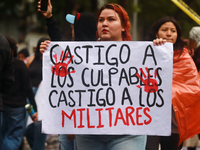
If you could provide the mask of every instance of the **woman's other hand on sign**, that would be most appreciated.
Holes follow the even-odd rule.
[[[41,11],[40,7],[41,9],[41,1],[39,0],[38,3],[38,12],[41,12],[45,18],[50,18],[52,15],[52,10],[53,8],[51,4],[51,1],[49,0],[48,1],[47,11]]]
[[[51,42],[52,41],[47,40],[43,42],[42,42],[40,46],[40,52],[43,54],[45,51],[45,49],[46,51],[48,47]]]
[[[153,45],[156,46],[157,44],[157,46],[165,44],[167,41],[167,40],[160,38],[156,38],[158,39],[153,40]]]
[[[34,117],[33,121],[35,121],[33,122],[38,121],[38,113],[36,111],[32,116],[33,119]]]

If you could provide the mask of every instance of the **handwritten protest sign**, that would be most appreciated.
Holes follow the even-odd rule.
[[[172,83],[173,47],[172,43],[167,43],[161,46],[153,46],[153,42],[144,42],[124,41],[122,42],[51,42],[47,50],[43,55],[43,105],[42,124],[43,132],[53,134],[131,134],[166,135],[170,135],[171,131],[171,105]]]

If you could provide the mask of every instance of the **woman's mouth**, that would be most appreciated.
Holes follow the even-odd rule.
[[[101,31],[104,33],[108,32],[108,30],[104,29]]]
[[[168,42],[173,42],[173,39],[165,39],[167,38],[163,39],[166,40]]]

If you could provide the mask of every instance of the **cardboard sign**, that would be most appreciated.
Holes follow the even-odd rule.
[[[173,46],[170,42],[160,46],[153,46],[153,42],[133,42],[135,41],[121,42],[110,41],[108,42],[51,42],[47,50],[43,55],[43,91],[42,126],[43,132],[51,134],[107,134],[160,135],[170,135],[171,131],[171,109],[173,54]]]
[[[184,1],[180,0],[170,0],[175,4],[183,11],[197,23],[200,25],[200,16],[187,5]]]

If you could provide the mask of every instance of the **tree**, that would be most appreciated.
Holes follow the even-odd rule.
[[[19,39],[19,41],[23,41],[27,33],[31,32],[46,33],[46,29],[45,20],[43,16],[37,11],[38,0],[5,0],[0,3],[0,21],[0,33],[9,33],[18,35],[17,39]],[[134,11],[138,12],[138,40],[144,40],[149,28],[155,20],[164,16],[173,16],[180,24],[184,32],[184,38],[188,38],[188,34],[190,30],[193,26],[198,26],[198,24],[194,21],[186,14],[173,3],[169,0],[149,0],[151,1],[143,0],[138,0],[138,6],[133,6],[133,0],[104,0],[105,2],[110,3],[117,3],[124,7],[128,13],[132,23],[133,17],[133,13]],[[70,40],[71,36],[70,28],[70,24],[64,19],[67,13],[74,14],[77,12],[90,12],[97,13],[99,6],[99,0],[61,0],[57,1],[51,0],[52,2],[54,19],[55,17],[61,30],[65,36],[65,40]],[[200,0],[184,0],[196,13],[200,15]]]
[[[168,0],[158,0],[160,1],[154,0],[149,1],[143,0],[139,0],[139,6],[141,10],[141,11],[139,14],[139,23],[138,23],[141,28],[140,27],[141,35],[141,36],[139,40],[144,40],[149,28],[153,23],[155,21],[160,18],[164,16],[172,16],[178,21],[182,28],[183,32],[184,38],[188,38],[188,34],[190,30],[193,26],[198,26],[198,24],[193,20],[179,8],[172,2]],[[200,3],[200,2],[196,0],[184,0],[184,2],[190,6],[197,14],[200,14],[200,9],[199,11]]]

